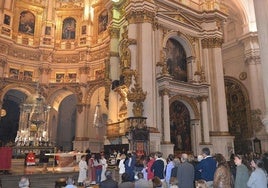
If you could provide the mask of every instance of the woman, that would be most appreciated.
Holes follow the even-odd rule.
[[[149,160],[147,164],[147,169],[146,167],[147,171],[147,178],[148,180],[152,180],[154,176],[154,173],[151,169],[152,166],[155,160],[154,156],[155,154],[154,153],[150,153],[149,158]]]
[[[217,168],[214,175],[213,186],[213,188],[231,188],[231,175],[229,166],[226,160],[222,154],[217,154],[215,155],[215,159],[217,162]]]
[[[86,157],[87,156],[83,155],[82,154],[81,159],[79,163],[79,169],[78,184],[79,186],[83,186],[83,182],[85,181],[87,177],[87,173],[88,167],[86,161]]]
[[[235,155],[234,158],[234,162],[236,166],[236,172],[235,183],[234,188],[248,188],[247,186],[247,182],[249,178],[249,171],[247,167],[243,164],[243,159],[241,155]]]
[[[119,162],[118,169],[119,167],[119,183],[121,183],[122,179],[121,178],[123,173],[125,173],[125,166],[124,162],[126,158],[126,156],[123,152],[120,157],[121,158]]]
[[[99,184],[101,181],[102,168],[101,157],[100,153],[97,153],[95,156],[94,163],[93,161],[96,177],[96,184]]]
[[[251,161],[251,167],[253,168],[253,172],[251,174],[247,183],[247,186],[250,188],[267,188],[267,174],[265,170],[264,169],[264,164],[262,160],[260,159],[256,159],[256,158]]]
[[[170,187],[170,181],[172,169],[174,168],[174,164],[173,159],[174,161],[174,156],[173,154],[169,154],[168,156],[167,163],[168,163],[166,167],[165,180],[167,184],[168,187]]]
[[[105,172],[108,166],[107,161],[103,153],[101,156],[102,169],[101,176],[101,181],[107,180],[106,179]]]

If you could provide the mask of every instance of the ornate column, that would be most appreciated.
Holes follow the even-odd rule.
[[[268,21],[268,15],[266,11],[263,11],[264,7],[268,7],[268,2],[263,0],[254,0],[254,5],[256,17],[258,32],[259,41],[260,47],[260,52],[262,67],[263,74],[262,75],[264,88],[265,108],[265,112],[264,116],[263,121],[262,121],[266,128],[266,132],[268,133],[268,70],[268,52],[267,54],[268,46],[268,39],[267,41],[268,35],[268,24],[267,19]]]
[[[201,96],[197,98],[199,99],[198,100],[200,104],[201,116],[202,129],[201,133],[202,131],[201,142],[207,144],[211,143],[210,142],[209,133],[209,124],[210,126],[208,116],[209,115],[208,112],[208,106],[207,101],[208,97],[206,96]]]

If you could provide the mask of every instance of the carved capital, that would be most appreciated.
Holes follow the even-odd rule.
[[[42,74],[44,73],[47,74],[51,73],[52,69],[48,67],[44,68],[46,67],[39,67],[39,73]]]
[[[201,40],[202,47],[203,49],[208,48],[221,48],[223,43],[223,38],[215,37],[213,38],[206,38]]]
[[[160,96],[168,95],[169,97],[170,93],[170,90],[165,88],[166,89],[164,89],[159,92]]]
[[[153,12],[151,12],[147,10],[141,10],[139,11],[133,11],[129,12],[126,16],[126,18],[129,24],[146,23],[152,23],[153,25],[155,17],[155,13]]]
[[[79,103],[78,105],[77,103],[77,110],[80,115],[82,113],[84,108],[84,107],[87,105],[83,103]]]
[[[82,74],[88,74],[90,69],[88,66],[84,66],[79,68],[79,73]]]
[[[198,102],[200,102],[207,101],[208,97],[209,96],[198,96],[197,98]]]
[[[109,33],[111,38],[119,39],[120,35],[120,29],[119,28],[111,27],[109,29]]]

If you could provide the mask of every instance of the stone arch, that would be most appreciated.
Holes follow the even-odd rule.
[[[198,104],[196,99],[188,97],[189,96],[181,95],[176,95],[172,97],[171,96],[169,103],[170,101],[170,104],[174,102],[175,101],[181,101],[188,109],[190,113],[190,118],[193,119],[200,119],[200,114],[199,109],[197,105]]]
[[[7,86],[2,89],[1,96],[1,101],[3,101],[5,95],[8,91],[12,89],[20,91],[26,95],[28,96],[35,93],[36,91],[36,87],[27,85],[15,84],[11,84]]]
[[[235,150],[240,153],[243,152],[247,152],[251,151],[251,148],[250,148],[248,143],[252,137],[253,135],[253,131],[251,119],[251,114],[249,96],[246,87],[243,85],[244,84],[235,78],[226,76],[225,79],[226,98],[227,112],[229,131],[231,135],[235,136],[234,145],[235,143]],[[257,129],[257,127],[254,128]]]
[[[183,95],[177,95],[172,97],[171,98],[169,102],[170,102],[169,109],[170,107],[170,131],[171,129],[170,134],[171,141],[174,145],[174,151],[177,152],[182,152],[186,151],[189,152],[193,151],[196,144],[196,139],[192,137],[194,137],[192,126],[192,122],[197,120],[200,119],[199,111],[197,105],[197,100]]]
[[[170,32],[166,35],[165,36],[163,40],[162,47],[165,48],[167,41],[171,38],[176,40],[181,44],[184,49],[186,54],[186,58],[190,57],[194,57],[196,56],[194,48],[191,41],[189,39],[186,35],[182,34],[183,33],[177,34],[179,33],[175,31],[171,31],[173,32]]]

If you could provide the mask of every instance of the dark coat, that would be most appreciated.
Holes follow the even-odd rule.
[[[118,188],[118,183],[112,179],[107,179],[101,182],[100,183],[99,187],[102,188]]]

